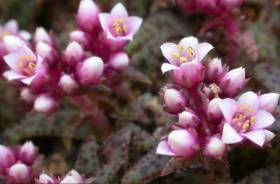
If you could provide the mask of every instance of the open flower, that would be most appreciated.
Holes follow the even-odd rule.
[[[175,82],[181,85],[189,88],[194,86],[198,84],[204,77],[204,70],[201,61],[213,47],[210,43],[198,43],[197,38],[193,37],[187,37],[180,40],[179,44],[171,43],[165,43],[160,47],[163,55],[167,59],[169,63],[162,64],[161,69],[163,73],[169,71],[173,71],[171,76]]]
[[[113,8],[110,13],[100,13],[99,16],[100,23],[103,30],[105,32],[108,39],[116,41],[128,41],[133,39],[133,35],[137,32],[140,27],[142,23],[142,19],[140,17],[132,16],[128,16],[128,14],[126,9],[121,3],[117,3]]]
[[[179,130],[175,130],[171,132],[168,136],[168,139],[164,141],[161,141],[158,146],[156,152],[158,154],[174,156],[190,157],[194,155],[198,150],[199,149],[199,145],[197,141],[197,138],[196,133],[194,129],[191,129],[191,131],[183,129]]]
[[[273,116],[267,111],[261,107],[260,102],[258,95],[253,92],[249,91],[241,95],[237,101],[228,98],[221,101],[220,103],[220,107],[223,114],[225,123],[224,123],[222,135],[222,141],[227,144],[231,144],[238,143],[245,139],[247,139],[256,144],[262,147],[264,143],[268,142],[274,137],[273,133],[265,129],[266,128],[273,124],[275,120]]]
[[[9,66],[11,70],[6,71],[3,75],[6,79],[10,81],[13,80],[18,80],[27,85],[31,84],[33,80],[40,76],[43,76],[46,72],[47,67],[43,64],[43,60],[41,58],[36,56],[27,46],[22,46],[18,51],[10,54],[4,57],[5,63]]]

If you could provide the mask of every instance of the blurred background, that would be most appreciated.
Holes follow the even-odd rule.
[[[240,6],[232,10],[224,17],[204,11],[188,11],[175,0],[95,0],[106,11],[110,11],[111,7],[118,2],[124,3],[130,14],[143,17],[144,21],[142,27],[132,43],[128,45],[127,50],[132,59],[133,67],[123,74],[135,94],[133,101],[125,102],[114,98],[112,94],[104,94],[92,93],[92,98],[101,98],[103,106],[111,121],[115,125],[116,133],[103,141],[91,125],[87,123],[87,119],[81,116],[78,110],[66,100],[59,112],[48,118],[33,112],[31,108],[20,99],[18,92],[13,86],[7,84],[4,80],[0,80],[0,144],[16,145],[27,140],[32,140],[39,148],[43,156],[36,167],[42,167],[46,172],[61,175],[71,168],[75,168],[86,175],[96,176],[98,183],[162,183],[192,183],[196,184],[219,183],[227,183],[231,180],[235,183],[280,184],[280,140],[278,135],[272,142],[272,147],[267,149],[243,148],[231,151],[228,157],[230,175],[224,173],[225,163],[211,163],[213,173],[200,164],[195,162],[183,169],[171,168],[169,176],[159,177],[161,172],[168,160],[167,157],[154,155],[154,149],[159,139],[158,132],[167,131],[173,121],[162,109],[160,93],[161,87],[169,80],[161,75],[160,66],[163,61],[159,48],[161,44],[167,41],[176,41],[185,36],[193,35],[204,41],[208,41],[217,48],[211,55],[222,58],[223,62],[232,67],[245,66],[247,75],[251,79],[248,89],[255,91],[261,89],[262,92],[280,92],[280,0],[247,0]],[[76,28],[75,16],[80,0],[0,0],[0,19],[1,25],[11,19],[17,20],[20,28],[33,33],[37,27],[43,27],[48,30],[52,30],[58,41],[60,50],[64,49],[68,42],[68,34]],[[231,34],[230,26],[223,22],[233,21],[238,30]],[[273,129],[279,135],[279,117]]]

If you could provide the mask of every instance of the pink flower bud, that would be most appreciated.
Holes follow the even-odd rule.
[[[49,114],[53,112],[57,106],[57,102],[51,97],[49,95],[43,94],[36,98],[36,99],[34,103],[34,110],[40,113],[48,115]]]
[[[178,115],[179,121],[178,120],[179,125],[185,128],[192,127],[196,127],[198,124],[199,119],[198,118],[196,115],[191,112],[185,111],[182,112]]]
[[[220,87],[221,87],[224,94],[230,96],[234,96],[238,94],[244,87],[246,83],[245,74],[245,69],[241,67],[233,70],[232,70],[225,74],[225,76],[221,79],[220,83]]]
[[[198,151],[199,147],[196,136],[197,136],[195,130],[190,131],[182,129],[180,130],[175,130],[171,132],[168,136],[168,137],[167,141],[164,141],[160,142],[157,148],[157,154],[169,155],[174,156],[190,157],[192,156]]]
[[[75,79],[71,76],[67,74],[63,74],[65,75],[62,75],[59,82],[59,86],[63,89],[63,91],[67,93],[71,93],[78,89],[79,86],[78,85]]]
[[[28,165],[32,165],[36,158],[38,154],[38,150],[37,149],[31,141],[30,141],[28,142],[27,142],[23,145],[21,147],[18,154],[19,160]]]
[[[53,47],[55,47],[55,44],[53,39],[45,29],[41,27],[37,28],[34,35],[34,39],[35,43],[43,42]]]
[[[181,92],[175,89],[166,89],[164,92],[164,107],[167,112],[174,114],[176,114],[183,111],[185,107],[186,103],[183,94],[181,94]]]
[[[120,70],[121,71],[127,68],[129,64],[129,58],[127,54],[123,52],[119,52],[121,53],[117,53],[112,56],[111,57],[108,64],[113,68],[117,70]]]
[[[206,144],[204,149],[204,153],[209,156],[216,159],[221,159],[223,156],[225,152],[226,148],[225,144],[223,143],[221,139],[216,136],[212,136],[212,137],[208,139],[207,144]]]
[[[103,74],[104,66],[104,64],[101,58],[97,57],[91,57],[80,63],[78,64],[76,68],[76,74],[80,84],[85,85],[90,85],[97,84],[100,80]]]
[[[61,184],[77,183],[82,183],[83,181],[82,177],[80,175],[77,171],[73,170],[69,171],[65,177],[61,182]]]
[[[89,40],[91,40],[87,34],[81,31],[76,30],[78,31],[72,31],[70,34],[70,40],[73,41],[74,41],[80,44],[86,48],[89,48],[90,44]]]
[[[33,102],[35,100],[36,96],[36,94],[35,96],[29,88],[25,88],[23,89],[22,89],[20,94],[22,99],[26,101],[27,102]]]
[[[74,42],[70,43],[67,47],[65,51],[65,59],[66,63],[70,66],[74,66],[79,62],[80,62],[85,59],[85,54],[83,49],[77,42]]]
[[[264,94],[260,96],[259,97],[260,104],[260,108],[265,110],[271,113],[273,113],[276,109],[278,104],[279,98],[279,94],[275,93],[267,93],[269,94]]]
[[[219,104],[221,101],[221,99],[219,98],[215,98],[211,100],[208,105],[207,110],[207,117],[209,121],[217,121],[217,122],[223,118],[222,112],[220,108]]]
[[[31,172],[30,168],[25,165],[26,164],[20,163],[16,163],[18,164],[15,164],[11,167],[9,168],[8,175],[8,183],[17,184],[30,184],[32,180],[31,176]]]
[[[46,174],[40,174],[38,181],[39,184],[55,184],[56,183],[55,180]]]
[[[218,78],[223,72],[223,67],[220,59],[216,58],[213,59],[208,63],[206,73],[206,77],[207,81],[212,82],[216,82]]]
[[[220,2],[220,6],[221,6],[227,9],[227,10],[231,10],[240,6],[243,2],[243,0],[221,0]]]
[[[4,44],[6,49],[8,53],[16,52],[17,51],[26,44],[25,43],[25,42],[18,37],[14,36],[5,36],[3,39]]]
[[[49,64],[55,64],[55,62],[57,58],[57,54],[55,50],[49,45],[43,42],[38,42],[36,46],[36,52],[41,58],[46,60]]]
[[[13,154],[7,147],[0,145],[0,175],[3,174],[5,174],[7,168],[8,168],[16,162],[15,158]]]
[[[94,32],[99,23],[98,14],[99,16],[100,11],[97,5],[91,0],[81,0],[80,3],[78,10],[77,16],[77,20],[79,27],[83,30],[87,32]]]

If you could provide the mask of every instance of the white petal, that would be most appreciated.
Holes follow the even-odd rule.
[[[265,141],[265,134],[263,130],[254,130],[256,131],[252,131],[242,135],[244,135],[244,136],[254,143],[262,147]]]
[[[235,129],[231,127],[232,126],[227,123],[225,123],[223,129],[222,137],[222,141],[226,144],[231,144],[241,142],[243,139],[236,131]]]
[[[161,141],[158,145],[156,152],[157,154],[168,155],[173,156],[176,154],[172,152],[169,147],[167,143],[167,141]]]
[[[111,13],[113,16],[118,17],[127,17],[128,15],[127,11],[123,4],[121,3],[116,4],[113,8],[112,7]]]
[[[238,106],[235,100],[228,98],[226,99],[224,99],[220,101],[219,106],[222,112],[224,117],[227,122],[231,122],[232,118],[237,110]]]
[[[198,39],[192,36],[188,37],[186,37],[181,40],[180,39],[179,45],[185,47],[183,48],[191,47],[195,48],[198,44]]]
[[[247,92],[243,94],[239,97],[238,103],[241,105],[245,105],[251,110],[253,110],[253,113],[256,113],[259,106],[259,102],[258,97],[255,92],[250,91],[248,92]]]
[[[196,52],[198,56],[198,60],[201,61],[208,53],[208,52],[214,48],[211,44],[207,43],[200,43],[202,44],[198,44],[198,46],[196,48]]]
[[[180,68],[175,65],[170,64],[168,63],[164,63],[163,65],[162,63],[161,69],[162,73],[164,73],[171,70],[178,69]]]
[[[264,128],[268,127],[273,124],[275,120],[273,116],[269,113],[267,111],[261,110],[260,111],[259,110],[255,116],[256,120],[256,122],[253,126],[253,129],[257,129]]]

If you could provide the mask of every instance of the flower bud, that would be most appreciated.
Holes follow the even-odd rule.
[[[40,174],[38,181],[39,184],[55,184],[56,183],[53,178],[52,178],[46,174]]]
[[[216,58],[213,59],[208,63],[206,73],[206,77],[207,81],[212,82],[216,82],[218,78],[223,72],[223,67],[220,59]]]
[[[196,139],[196,135],[194,135],[190,132],[186,130],[180,129],[182,130],[175,130],[171,132],[168,136],[168,138],[167,142],[170,148],[176,155],[177,156],[184,156],[189,157],[194,155],[197,151],[199,147],[199,146]]]
[[[239,6],[243,3],[243,0],[221,0],[220,2],[220,6],[223,7],[228,10],[231,10],[238,7]]]
[[[35,101],[34,104],[34,110],[40,113],[48,115],[49,114],[53,112],[57,106],[57,102],[51,97],[45,94],[41,94],[43,95],[38,96]]]
[[[28,165],[32,165],[36,158],[38,154],[38,150],[37,149],[31,141],[30,141],[28,142],[27,142],[23,145],[21,147],[18,154],[19,160]]]
[[[49,64],[55,64],[55,62],[57,58],[57,54],[55,50],[49,45],[43,42],[38,42],[36,46],[36,52],[41,58],[46,60]]]
[[[65,51],[65,59],[66,63],[70,66],[74,66],[78,63],[84,60],[85,58],[85,54],[83,48],[76,42],[71,42],[67,47]]]
[[[78,64],[76,68],[76,74],[80,84],[85,85],[90,85],[97,84],[100,80],[103,74],[104,66],[104,64],[101,58],[97,57],[91,57],[80,63]]]
[[[7,168],[8,168],[16,162],[16,160],[13,153],[6,147],[1,145],[0,146],[0,175],[3,174],[5,174]]]
[[[73,170],[72,170],[68,172],[66,176],[61,182],[61,184],[77,183],[82,183],[83,181],[82,177],[80,175],[77,171]]]
[[[208,139],[207,144],[206,144],[204,149],[204,153],[209,156],[216,159],[221,159],[223,156],[225,152],[226,148],[225,144],[223,143],[221,139],[216,136],[212,136],[212,137]]]
[[[219,104],[221,101],[221,99],[219,98],[215,98],[211,100],[208,105],[207,110],[207,117],[209,121],[217,121],[221,120],[223,116],[220,108]]]
[[[273,113],[276,109],[278,104],[279,98],[279,94],[275,93],[267,93],[269,94],[264,94],[260,96],[259,95],[260,108],[265,110],[271,113]]]
[[[70,40],[73,41],[77,42],[78,43],[84,47],[85,48],[89,48],[90,44],[90,40],[89,42],[90,39],[88,38],[89,36],[85,33],[81,31],[75,30],[77,31],[72,31],[70,34]]]
[[[3,39],[4,44],[6,49],[8,53],[16,52],[17,51],[25,45],[25,42],[18,37],[9,35],[10,36],[5,36]]]
[[[100,12],[99,8],[98,7],[93,0],[81,0],[79,6],[77,16],[77,20],[79,27],[83,30],[87,32],[94,32],[96,28],[99,24],[99,20],[98,16]]]
[[[123,52],[119,52],[121,53],[114,54],[110,59],[108,64],[113,68],[117,70],[120,70],[121,71],[127,68],[129,64],[129,58],[127,54]]]
[[[246,83],[245,74],[245,69],[241,67],[233,70],[232,70],[225,74],[225,75],[221,80],[219,84],[220,84],[220,88],[221,87],[224,94],[231,97],[237,95],[244,87]]]
[[[34,39],[35,43],[43,42],[53,47],[55,47],[55,44],[53,39],[45,29],[41,27],[37,28],[34,35]]]
[[[20,94],[22,99],[26,101],[27,102],[33,102],[34,101],[36,97],[29,88],[26,88],[22,89]]]
[[[178,121],[179,125],[185,128],[192,127],[196,127],[198,124],[199,119],[198,118],[196,115],[191,112],[185,111],[181,112],[178,116],[179,120]]]
[[[184,96],[181,93],[181,92],[175,89],[166,89],[164,92],[164,107],[167,112],[174,114],[176,114],[183,111],[184,109],[186,104]]]
[[[21,163],[16,163],[18,164],[15,164],[11,167],[9,168],[8,173],[8,183],[19,184],[30,184],[32,179],[31,178],[31,172],[30,168],[28,168],[25,164]]]
[[[78,89],[79,86],[78,85],[75,79],[69,75],[67,74],[63,74],[65,75],[62,75],[59,82],[59,86],[63,89],[63,91],[67,93],[71,93]]]

